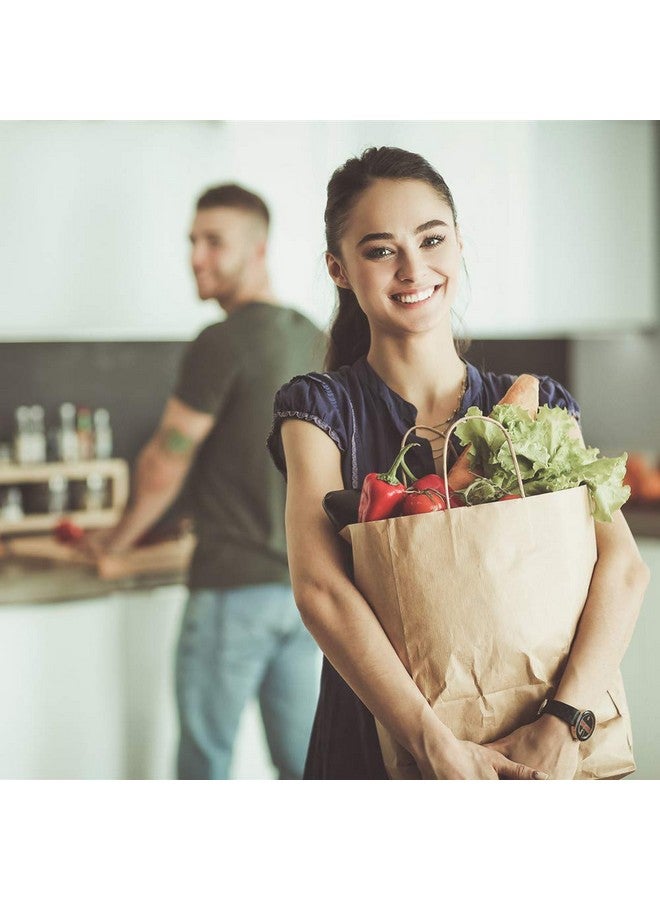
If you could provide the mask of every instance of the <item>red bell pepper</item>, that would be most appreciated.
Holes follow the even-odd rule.
[[[400,511],[401,516],[413,515],[423,513],[446,510],[447,506],[446,499],[439,491],[432,489],[418,490],[408,490],[401,504]]]
[[[450,490],[447,492],[444,478],[436,474],[429,474],[415,481],[411,486],[411,490],[421,491],[430,490],[439,492],[445,500],[445,509],[447,493],[449,493],[450,505],[452,508],[465,505],[461,498],[456,495]]]
[[[411,489],[419,491],[428,490],[436,490],[445,493],[445,483],[444,478],[436,474],[429,474],[418,479],[411,485]]]
[[[384,519],[394,515],[397,506],[405,496],[406,488],[395,476],[409,448],[420,445],[412,443],[403,447],[397,456],[388,472],[384,473],[368,473],[363,482],[358,512],[358,522],[368,522]]]

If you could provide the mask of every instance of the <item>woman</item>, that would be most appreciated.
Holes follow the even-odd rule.
[[[462,359],[453,340],[450,313],[457,291],[462,261],[462,242],[453,199],[443,179],[422,157],[396,148],[371,148],[336,171],[329,182],[326,212],[327,268],[339,291],[339,306],[331,332],[326,372],[296,378],[278,392],[269,447],[275,461],[287,477],[287,536],[293,588],[302,618],[325,654],[320,695],[304,777],[317,779],[386,778],[374,722],[374,716],[412,754],[424,779],[572,778],[577,768],[578,746],[564,722],[546,714],[490,746],[457,739],[435,715],[396,654],[369,605],[351,582],[347,549],[331,528],[320,504],[327,491],[360,486],[367,472],[388,470],[404,434],[413,424],[438,425],[442,430],[474,404],[488,411],[503,395],[515,376],[483,374]],[[649,575],[620,511],[611,524],[596,524],[598,557],[587,602],[556,698],[583,709],[606,688],[627,647]],[[441,470],[442,460],[419,434],[406,460],[417,476]],[[569,393],[550,377],[540,378],[540,403],[565,407],[579,422],[579,408]]]

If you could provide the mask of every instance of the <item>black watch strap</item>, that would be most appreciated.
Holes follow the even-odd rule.
[[[594,713],[590,710],[580,710],[561,701],[547,698],[541,705],[538,712],[539,716],[547,713],[556,716],[568,724],[575,740],[586,741],[591,737],[595,729],[596,721]]]

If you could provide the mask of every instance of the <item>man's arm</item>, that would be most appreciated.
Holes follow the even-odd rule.
[[[134,472],[131,501],[118,523],[104,539],[102,551],[107,554],[119,553],[127,550],[163,515],[179,494],[193,461],[197,448],[210,432],[215,420],[212,415],[193,409],[172,395],[167,402],[158,428],[139,454]]]

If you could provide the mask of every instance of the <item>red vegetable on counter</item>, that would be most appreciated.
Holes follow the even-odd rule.
[[[384,473],[368,473],[363,482],[358,512],[358,522],[369,522],[388,518],[396,514],[395,510],[406,494],[406,487],[397,479],[396,474],[402,463],[404,456],[411,447],[420,445],[412,443],[403,447],[397,456],[388,472]]]
[[[60,519],[54,527],[53,532],[55,537],[60,543],[71,544],[77,543],[85,537],[85,530],[70,519]]]

